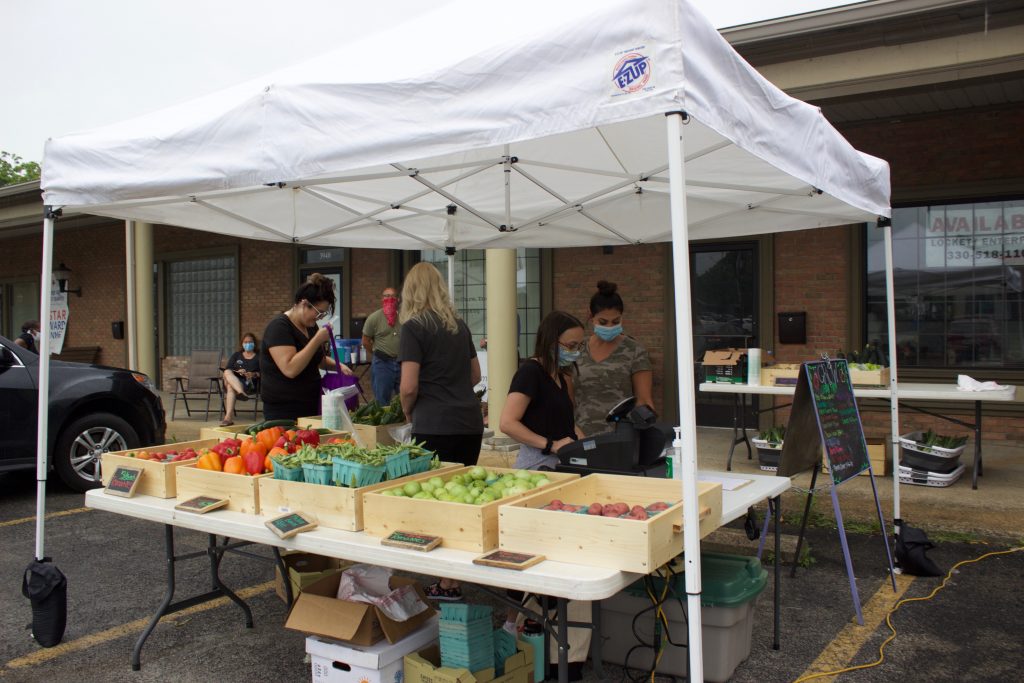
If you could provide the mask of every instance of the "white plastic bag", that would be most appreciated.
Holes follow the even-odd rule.
[[[395,442],[401,444],[410,442],[412,438],[412,422],[400,425],[389,427],[388,431],[390,435]]]
[[[396,622],[404,621],[426,610],[428,606],[422,601],[413,586],[407,584],[393,590],[390,587],[391,569],[359,563],[342,573],[337,595],[339,599],[368,603],[375,606]]]

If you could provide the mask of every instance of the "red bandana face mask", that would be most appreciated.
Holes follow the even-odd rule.
[[[397,321],[397,317],[398,299],[391,297],[382,299],[382,305],[383,311],[389,325],[393,327]]]

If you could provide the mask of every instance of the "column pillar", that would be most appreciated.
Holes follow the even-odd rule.
[[[134,226],[134,240],[135,330],[137,370],[148,375],[156,381],[158,373],[155,344],[154,305],[155,294],[153,284],[153,224],[135,221]]]
[[[488,401],[489,426],[497,436],[502,436],[499,427],[500,416],[506,400],[509,385],[517,367],[517,324],[516,249],[487,249],[486,260],[487,331]]]

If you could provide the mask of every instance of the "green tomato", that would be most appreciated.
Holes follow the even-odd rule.
[[[449,483],[464,484],[466,478],[464,474],[457,474],[452,476]]]
[[[433,500],[433,495],[425,491],[421,491],[412,496],[415,499],[426,499]]]
[[[382,494],[380,495],[391,496],[395,496],[395,494],[393,490],[387,489],[389,490],[384,490],[380,492]]]
[[[476,466],[468,471],[468,477],[473,480],[482,480],[486,479],[487,475],[485,468],[478,466]]]
[[[492,502],[496,499],[491,493],[484,491],[476,500],[477,503],[483,505]]]
[[[458,497],[466,495],[468,490],[464,485],[460,484],[456,484],[450,489],[448,489],[449,493],[454,497]]]
[[[453,502],[453,497],[447,492],[443,490],[435,495],[436,499],[440,501],[447,502]]]
[[[473,504],[474,502],[474,498],[470,495],[467,493],[462,496],[461,501],[462,503],[469,504]]]
[[[431,478],[427,481],[435,488],[440,488],[444,486],[444,482],[442,478],[436,476]]]
[[[537,480],[533,481],[534,487],[537,488],[550,484],[550,480],[543,476],[540,476]]]
[[[422,490],[421,486],[419,482],[414,481],[404,484],[403,489],[406,495],[412,497],[421,492]]]
[[[421,491],[429,493],[432,493],[436,487],[428,481],[421,483]]]
[[[529,480],[532,475],[529,471],[525,470],[516,470],[512,473],[516,479],[523,480]]]

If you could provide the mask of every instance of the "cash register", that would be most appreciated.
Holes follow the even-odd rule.
[[[661,477],[665,477],[665,448],[671,445],[673,430],[670,426],[658,423],[656,414],[647,406],[636,406],[635,397],[629,397],[611,408],[605,420],[613,425],[613,431],[585,437],[562,447],[557,453],[559,461],[555,471],[581,474],[600,473]]]

